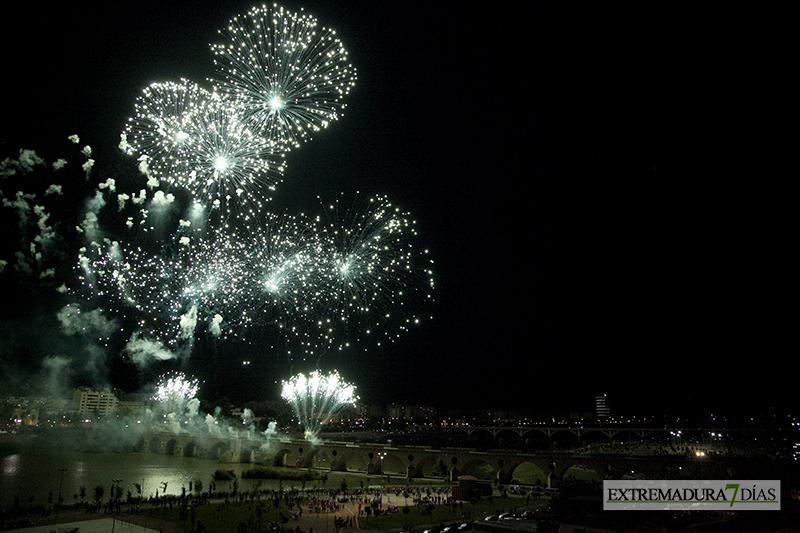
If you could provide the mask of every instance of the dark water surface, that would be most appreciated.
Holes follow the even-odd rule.
[[[239,476],[239,488],[243,491],[253,488],[258,481],[241,479],[241,473],[254,465],[243,463],[221,463],[215,460],[134,452],[83,452],[66,449],[41,448],[0,442],[1,477],[0,482],[0,511],[8,511],[17,496],[23,506],[47,505],[50,492],[54,501],[58,500],[59,490],[65,504],[85,501],[94,502],[95,487],[102,486],[104,490],[103,501],[108,501],[114,480],[119,478],[123,501],[127,498],[127,492],[137,495],[134,483],[141,484],[145,496],[164,494],[163,483],[167,483],[167,494],[180,495],[184,487],[188,493],[190,482],[194,484],[198,479],[202,481],[204,491],[208,490],[215,471],[219,469],[230,470]],[[216,481],[216,489],[224,491],[231,489],[231,481]],[[278,481],[262,480],[260,486],[265,489],[278,487]],[[80,488],[85,487],[85,499],[80,499]],[[292,486],[292,482],[283,482],[284,489]]]

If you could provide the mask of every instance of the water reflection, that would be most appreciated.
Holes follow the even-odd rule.
[[[14,454],[8,456],[3,459],[3,466],[2,468],[3,472],[3,476],[10,475],[14,475],[17,471],[19,460],[19,454]]]
[[[210,486],[216,469],[230,470],[239,477],[240,490],[250,490],[259,482],[241,479],[241,474],[253,465],[238,463],[232,464],[203,459],[141,453],[52,453],[24,452],[3,456],[2,479],[0,483],[0,508],[8,511],[16,496],[23,505],[47,505],[49,493],[56,499],[60,489],[65,504],[94,501],[96,488],[103,487],[103,501],[107,501],[111,494],[114,479],[120,479],[119,485],[122,489],[122,498],[126,500],[128,492],[138,496],[134,483],[140,483],[145,497],[164,494],[164,483],[167,487],[166,494],[180,495],[184,488],[188,493],[191,486],[199,479],[206,491]],[[217,490],[230,490],[230,482],[216,481]],[[261,481],[261,488],[277,488],[277,482]],[[63,477],[63,485],[61,481],[61,469],[65,469]],[[288,488],[292,483],[284,483],[283,487]]]

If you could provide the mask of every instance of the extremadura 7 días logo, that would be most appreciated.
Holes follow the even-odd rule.
[[[604,510],[676,510],[680,509],[703,510],[780,510],[780,480],[605,480],[603,484],[603,502]]]

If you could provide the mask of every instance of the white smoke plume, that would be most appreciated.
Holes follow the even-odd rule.
[[[135,363],[143,366],[154,360],[162,361],[165,360],[175,359],[176,355],[168,349],[160,342],[140,337],[135,333],[128,341],[123,352]]]
[[[104,182],[99,184],[97,188],[102,189],[108,188],[109,192],[115,192],[116,188],[116,183],[114,179],[113,178],[109,178]]]
[[[154,207],[161,207],[169,205],[173,203],[175,199],[174,195],[170,193],[166,194],[160,190],[155,193],[153,198],[152,203]]]
[[[116,320],[106,318],[102,313],[100,309],[95,309],[84,313],[81,309],[79,304],[65,306],[57,313],[57,317],[61,325],[62,331],[68,335],[72,335],[81,333],[91,337],[102,338],[108,338],[120,328]]]
[[[209,331],[213,336],[218,337],[221,335],[221,330],[220,325],[224,318],[219,314],[215,314],[211,321],[209,325]]]
[[[7,177],[16,174],[19,169],[23,174],[33,170],[36,165],[43,165],[45,164],[44,160],[37,155],[33,150],[25,149],[20,149],[19,156],[17,159],[8,158],[0,162],[0,176]]]
[[[126,133],[120,133],[120,142],[118,146],[121,151],[127,154],[132,154],[133,150],[128,142]]]
[[[95,162],[93,159],[88,159],[82,166],[87,178],[88,179],[91,172],[91,170]]]
[[[48,394],[54,397],[62,397],[67,393],[69,385],[70,366],[71,362],[68,358],[60,356],[48,356],[43,359],[42,364],[45,374],[45,381],[44,386],[46,387]]]
[[[189,339],[193,337],[196,328],[198,317],[197,310],[197,306],[195,305],[185,314],[180,317],[180,332],[178,336],[181,339]]]

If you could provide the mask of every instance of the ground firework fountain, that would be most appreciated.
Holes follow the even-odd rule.
[[[282,397],[292,405],[299,422],[304,428],[305,438],[312,442],[317,441],[321,426],[331,420],[334,415],[348,405],[354,405],[358,398],[355,394],[355,385],[344,382],[336,371],[324,375],[318,371],[313,371],[307,376],[301,373],[293,377],[288,381],[283,381]]]

